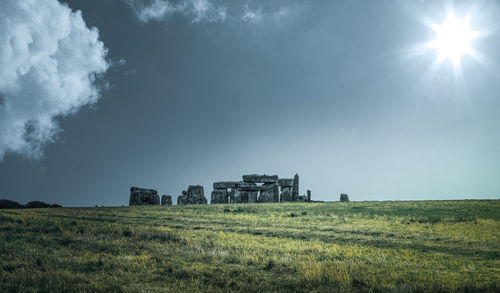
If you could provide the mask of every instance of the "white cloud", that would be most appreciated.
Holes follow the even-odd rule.
[[[303,8],[294,1],[291,1],[284,6],[279,6],[272,2],[266,1],[261,1],[264,6],[258,5],[257,8],[251,6],[252,1],[240,0],[180,0],[124,0],[132,9],[139,21],[146,23],[153,21],[161,21],[166,20],[175,15],[181,15],[189,19],[191,23],[210,22],[224,22],[228,19],[231,23],[238,22],[243,22],[249,25],[255,25],[283,27],[289,24],[299,15]]]
[[[153,2],[140,8],[135,12],[140,21],[145,22],[152,20],[160,20],[167,15],[171,13],[173,9],[170,5],[168,1],[158,0],[154,0]],[[138,1],[131,1],[128,3],[133,3]]]
[[[99,99],[99,92],[94,83],[98,75],[107,71],[109,65],[105,58],[107,50],[99,39],[99,34],[96,28],[89,29],[82,18],[80,11],[73,12],[69,7],[55,0],[0,0],[0,97],[0,161],[8,151],[31,157],[39,157],[42,153],[44,146],[54,140],[55,136],[60,130],[56,118],[76,113],[83,106],[94,103]]]
[[[245,22],[247,22],[257,24],[261,23],[263,16],[262,10],[261,8],[254,10],[250,9],[248,5],[249,4],[244,4],[243,9],[243,14],[241,17],[241,19]]]
[[[226,19],[226,6],[218,6],[207,0],[181,0],[177,1],[173,0],[125,0],[133,10],[137,17],[140,21],[146,23],[150,21],[158,21],[166,19],[175,14],[183,15],[190,18],[192,23],[205,22],[224,22]]]
[[[306,10],[305,6],[292,2],[291,2],[284,6],[269,5],[265,8],[260,7],[252,9],[248,4],[244,4],[242,10],[241,17],[240,17],[242,21],[251,25],[260,25],[263,27],[269,27],[282,28],[287,26],[297,19],[300,15],[300,14]]]

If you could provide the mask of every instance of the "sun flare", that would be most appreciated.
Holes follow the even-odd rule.
[[[471,46],[471,41],[475,39],[479,36],[479,32],[475,31],[470,28],[470,22],[468,17],[459,20],[452,12],[448,13],[445,21],[441,24],[435,24],[431,27],[435,33],[435,39],[431,41],[427,44],[427,47],[438,51],[437,63],[441,63],[447,59],[451,60],[454,66],[459,66],[462,55],[466,54],[469,55],[474,55],[474,50]]]

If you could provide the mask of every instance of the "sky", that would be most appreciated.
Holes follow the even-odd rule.
[[[127,205],[131,186],[151,188],[175,198],[190,185],[202,184],[209,200],[214,181],[241,180],[242,174],[276,174],[283,178],[292,178],[296,172],[300,177],[300,195],[311,189],[313,200],[336,201],[343,192],[355,201],[384,200],[500,199],[500,2],[494,0],[474,1],[448,1],[394,0],[344,1],[168,0],[7,0],[0,3],[0,197],[24,203],[37,200],[69,206]],[[467,19],[473,35],[469,50],[455,60],[430,44],[451,13],[458,21]]]

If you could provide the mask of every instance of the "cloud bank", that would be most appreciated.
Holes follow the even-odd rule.
[[[167,18],[175,14],[183,15],[190,18],[192,23],[205,22],[224,22],[226,18],[226,7],[213,4],[210,0],[184,0],[180,1],[164,0],[125,0],[127,3],[133,10],[140,21],[146,23],[150,21],[159,21]]]
[[[212,0],[124,0],[132,9],[139,21],[146,23],[153,21],[162,21],[168,19],[174,15],[181,15],[190,19],[191,23],[210,22],[224,22],[227,20],[238,21],[252,25],[261,25],[265,24],[282,25],[287,23],[298,15],[303,8],[293,1],[285,2],[284,4],[263,2],[264,7],[256,4],[251,1],[232,1]]]
[[[109,65],[105,58],[108,51],[99,39],[99,34],[96,28],[89,29],[83,19],[80,11],[73,12],[69,7],[55,0],[1,0],[0,5],[0,161],[8,151],[30,157],[40,157],[45,146],[54,140],[60,130],[56,118],[76,113],[81,107],[97,102],[100,93],[95,85],[96,76],[107,71]]]

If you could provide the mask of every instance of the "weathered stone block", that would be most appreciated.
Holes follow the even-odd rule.
[[[172,196],[170,195],[162,195],[161,201],[161,205],[172,205]]]
[[[234,189],[230,192],[232,193],[233,203],[248,203],[248,193],[247,191],[243,191],[236,189]]]
[[[188,204],[187,199],[187,195],[188,194],[184,195],[185,194],[178,196],[177,201],[177,205],[184,205]]]
[[[213,185],[214,189],[222,189],[233,188],[237,187],[239,182],[237,181],[223,181],[221,182],[214,182]]]
[[[343,202],[349,202],[349,198],[347,194],[341,194],[340,197],[340,201]]]
[[[146,189],[135,187],[131,187],[130,190],[129,206],[142,205],[158,205],[160,204],[160,200],[159,195],[158,195],[156,190],[152,189]]]
[[[207,204],[207,200],[205,196],[204,195],[203,186],[197,185],[190,185],[187,191],[183,191],[181,196],[178,197],[178,205],[195,204]]]
[[[296,173],[293,179],[292,194],[292,201],[298,201],[299,191],[299,177]]]
[[[279,186],[284,187],[292,187],[293,185],[293,179],[279,179],[278,182]]]
[[[243,175],[243,181],[249,183],[274,183],[278,181],[278,175],[264,175],[253,174],[249,175]]]
[[[256,191],[248,191],[248,202],[251,203],[256,203],[258,198],[258,192]]]
[[[228,193],[226,189],[217,189],[211,192],[211,204],[227,204],[228,202]]]
[[[187,194],[187,198],[188,204],[207,204],[207,200],[204,194],[203,186],[197,185],[191,185],[188,187]]]
[[[311,190],[307,190],[307,202],[310,202],[311,200]]]
[[[254,183],[250,183],[241,181],[223,181],[221,182],[215,182],[213,185],[214,189],[219,189],[238,188],[251,187],[256,185]]]
[[[258,201],[259,202],[279,202],[279,185],[275,183],[276,184],[271,184],[265,185],[263,186],[267,188],[265,190],[261,191]]]
[[[254,185],[240,187],[239,189],[243,191],[250,191],[257,192],[266,190],[269,188],[262,186],[258,186],[254,184]]]
[[[280,201],[283,202],[291,202],[292,200],[292,191],[291,187],[283,187],[282,185],[281,190],[281,194]]]

